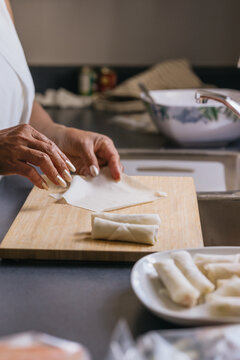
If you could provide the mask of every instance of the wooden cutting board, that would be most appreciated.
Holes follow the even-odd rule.
[[[114,242],[91,239],[91,212],[83,209],[66,204],[62,199],[59,203],[48,194],[52,192],[63,192],[53,184],[48,192],[34,187],[5,237],[0,247],[0,257],[11,259],[35,259],[68,260],[107,261],[135,261],[144,255],[159,251],[182,248],[191,248],[203,246],[203,242],[197,201],[194,183],[192,178],[182,177],[172,177],[140,176],[135,178],[152,189],[167,192],[168,196],[147,204],[138,205],[115,211],[113,213],[158,213],[162,221],[158,236],[158,241],[154,246],[120,242]]]

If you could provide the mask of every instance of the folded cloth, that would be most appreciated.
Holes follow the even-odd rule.
[[[138,224],[122,223],[104,219],[102,218],[95,217],[93,221],[92,231],[92,235],[93,239],[103,239],[112,241],[117,240],[131,242],[146,244],[153,245],[157,240],[158,225],[146,225]]]
[[[134,114],[132,113],[128,115],[126,114],[122,115],[120,114],[113,116],[110,120],[110,122],[116,125],[120,126],[129,130],[134,131],[149,133],[159,133],[159,131],[148,113],[136,113]],[[164,139],[161,140],[164,141]]]
[[[83,96],[77,95],[65,89],[61,88],[57,90],[51,89],[47,90],[44,95],[39,93],[36,94],[35,99],[42,105],[47,107],[48,106],[56,106],[62,108],[81,108],[90,106],[92,104],[93,98],[92,96]]]
[[[188,61],[184,59],[176,59],[162,62],[152,67],[148,70],[125,81],[114,89],[95,99],[94,105],[97,109],[102,110],[121,112],[131,112],[144,111],[145,109],[144,105],[140,99],[140,90],[138,85],[141,81],[149,90],[172,89],[196,88],[207,87],[207,85],[202,82],[198,76],[194,74]]]
[[[92,222],[92,226],[95,218],[99,218],[112,221],[123,223],[133,224],[150,225],[160,225],[161,221],[159,215],[157,214],[116,214],[101,212],[98,213],[93,213],[91,216]]]

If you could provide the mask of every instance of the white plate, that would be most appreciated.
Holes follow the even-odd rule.
[[[240,323],[240,317],[216,316],[211,315],[206,304],[202,304],[189,309],[184,308],[175,304],[163,291],[161,293],[162,285],[154,269],[152,264],[160,259],[169,257],[171,253],[175,252],[180,250],[171,250],[173,251],[159,252],[141,258],[134,266],[131,273],[131,285],[136,295],[139,299],[147,308],[158,316],[171,322],[180,324],[191,325],[201,325],[223,323]],[[204,248],[186,249],[192,256],[196,253],[209,254],[217,254],[222,255],[240,253],[240,247],[206,247]]]

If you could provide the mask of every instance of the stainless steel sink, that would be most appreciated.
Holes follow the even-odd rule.
[[[240,246],[240,200],[238,199],[230,200],[232,199],[224,199],[220,200],[199,200],[198,202],[204,242],[205,246]]]
[[[196,180],[197,173],[194,174],[194,170],[187,166],[183,167],[177,166],[174,162],[174,167],[166,169],[161,160],[172,160],[181,162],[186,161],[192,162],[217,163],[222,164],[224,170],[223,174],[225,187],[224,191],[219,191],[218,187],[213,188],[209,191],[206,187],[208,182],[199,183],[199,188],[203,187],[202,191],[197,190],[199,209],[203,236],[205,246],[240,246],[240,156],[238,152],[193,150],[134,150],[122,149],[119,151],[123,162],[128,160],[127,172],[131,175],[162,175],[181,176],[193,176]],[[212,177],[217,176],[213,172]],[[159,160],[159,165],[156,161]]]

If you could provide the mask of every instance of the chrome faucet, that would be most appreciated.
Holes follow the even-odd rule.
[[[227,96],[217,93],[205,90],[197,90],[195,94],[195,98],[197,103],[207,103],[209,99],[219,102],[223,104],[228,108],[233,111],[234,115],[235,113],[240,119],[240,104],[228,96]]]

